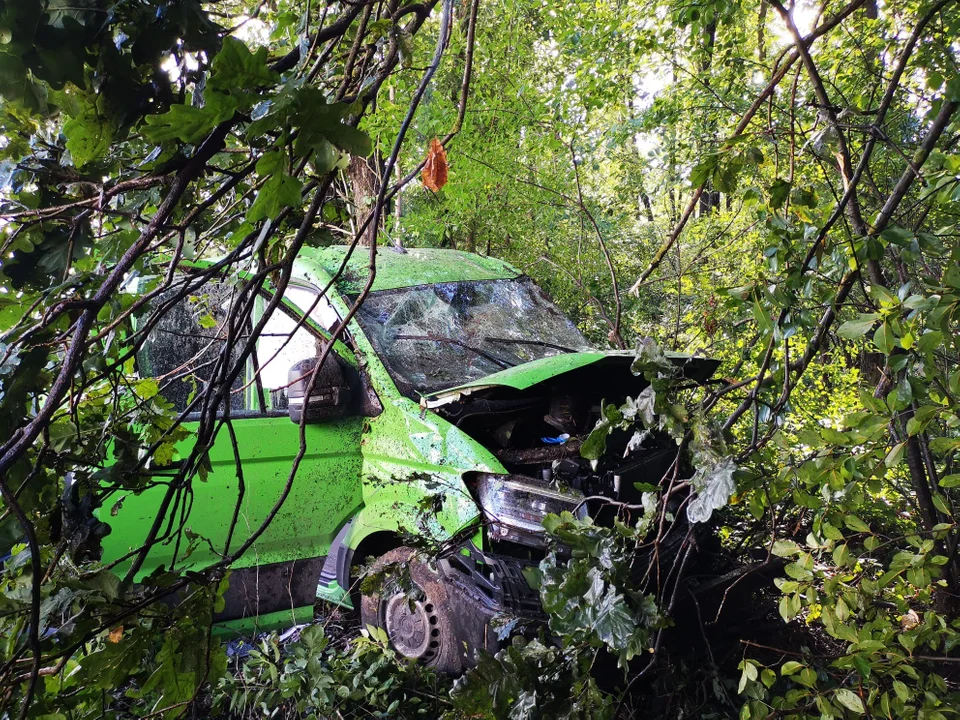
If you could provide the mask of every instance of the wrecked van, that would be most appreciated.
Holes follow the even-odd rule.
[[[306,451],[287,499],[256,543],[233,566],[219,623],[242,632],[311,620],[317,598],[360,610],[363,622],[383,628],[396,652],[449,672],[471,663],[476,648],[496,649],[492,619],[503,613],[536,614],[540,603],[521,572],[544,551],[543,517],[566,510],[582,516],[600,510],[593,497],[637,502],[636,482],[658,482],[677,457],[676,445],[653,437],[592,464],[580,456],[580,442],[597,423],[601,401],[618,402],[641,391],[646,381],[629,372],[633,353],[596,351],[532,280],[504,261],[448,249],[382,250],[371,291],[344,330],[309,391],[301,382],[367,282],[366,257],[349,257],[347,247],[303,249],[279,308],[268,319],[249,361],[249,370],[229,395],[234,439],[221,430],[210,452],[206,481],[192,483],[192,500],[180,506],[176,523],[191,533],[190,557],[172,537],[151,547],[138,579],[162,567],[201,568],[216,562],[264,520],[279,498],[300,445],[300,420],[305,415]],[[232,288],[207,283],[201,300],[186,297],[153,326],[136,359],[141,376],[159,378],[161,393],[180,411],[187,409],[222,338],[217,330]],[[105,519],[113,531],[102,540],[104,562],[120,561],[141,545],[157,514],[162,488],[125,497]],[[400,568],[420,590],[367,588],[359,582],[359,566],[372,557],[374,572]],[[675,355],[687,378],[702,382],[716,369],[714,361]],[[413,546],[444,547],[437,560],[421,561]],[[261,298],[253,314],[262,313],[269,298]]]

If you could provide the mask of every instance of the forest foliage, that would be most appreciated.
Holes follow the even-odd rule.
[[[536,2],[532,0],[314,1],[313,0],[0,1],[0,539],[9,552],[0,575],[0,715],[27,717],[178,716],[194,711],[362,716],[611,717],[645,709],[665,717],[956,717],[960,712],[960,465],[960,5],[954,0],[833,0],[785,5],[775,0]],[[651,526],[623,524],[607,529],[566,516],[553,518],[547,532],[575,552],[568,562],[548,554],[539,581],[553,639],[513,645],[455,682],[398,661],[373,632],[344,649],[315,626],[288,647],[269,637],[240,667],[209,627],[234,559],[251,547],[262,527],[239,539],[235,551],[201,574],[163,573],[137,584],[113,574],[83,552],[104,529],[65,508],[64,477],[70,472],[86,503],[108,507],[144,485],[146,464],[167,465],[184,431],[154,382],[136,377],[131,359],[140,341],[130,322],[147,298],[161,296],[180,261],[218,256],[206,277],[224,273],[251,295],[269,278],[282,292],[303,246],[358,241],[371,226],[385,245],[453,247],[507,258],[544,286],[599,347],[638,348],[638,372],[652,372],[654,414],[612,406],[591,439],[601,444],[609,426],[636,421],[664,427],[692,449],[702,466],[727,471],[732,485],[709,506],[717,539],[730,557],[776,567],[772,640],[739,642],[707,663],[673,662],[666,646],[674,600],[637,591],[627,565]],[[236,376],[226,360],[194,406],[202,415],[195,453],[177,469],[171,488],[204,480],[203,450],[222,429],[215,410]],[[717,357],[722,381],[694,392],[656,371],[657,347]],[[609,658],[625,680],[614,690],[599,685],[591,669]],[[357,159],[377,177],[365,198],[355,190]],[[155,600],[173,589],[187,599],[173,609]],[[140,276],[143,298],[122,292],[130,275]],[[584,596],[609,603],[602,614],[581,603]]]

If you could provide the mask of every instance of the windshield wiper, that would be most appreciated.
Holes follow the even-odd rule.
[[[431,334],[425,335],[395,335],[394,340],[431,341],[452,344],[468,350],[482,357],[504,369],[513,367],[513,365],[503,360],[474,347],[455,339]]]
[[[550,343],[538,340],[532,340],[492,337],[483,337],[484,342],[493,342],[515,344],[538,346],[558,350],[564,352],[574,353],[580,351],[563,346]]]

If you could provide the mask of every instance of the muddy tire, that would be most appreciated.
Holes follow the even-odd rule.
[[[392,648],[401,656],[418,661],[440,672],[455,674],[462,672],[463,667],[454,630],[454,621],[448,600],[448,591],[436,569],[415,557],[415,551],[408,547],[401,547],[390,551],[379,557],[371,568],[372,573],[383,574],[383,581],[377,591],[362,594],[360,605],[362,624],[384,629]],[[411,603],[407,594],[391,580],[391,574],[398,573],[408,568],[410,579],[422,591],[423,597]]]

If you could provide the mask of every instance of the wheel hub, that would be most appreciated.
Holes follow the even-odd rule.
[[[428,601],[422,602],[418,600],[411,601],[405,593],[397,593],[388,599],[384,605],[384,626],[392,645],[397,652],[407,658],[428,662],[436,656],[439,645],[438,619],[433,604]]]

